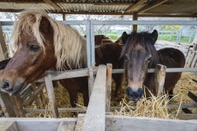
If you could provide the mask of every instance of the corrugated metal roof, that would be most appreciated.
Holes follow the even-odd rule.
[[[0,3],[0,11],[5,12],[18,12],[23,10],[34,9],[39,10],[37,9],[45,10],[48,12],[54,13],[73,14],[100,14],[121,15],[132,15],[134,14],[140,16],[181,16],[196,17],[197,9],[197,1],[195,0],[1,0]]]

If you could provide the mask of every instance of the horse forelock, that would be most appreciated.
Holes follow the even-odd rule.
[[[151,53],[152,59],[152,60],[150,64],[149,64],[151,67],[156,65],[157,64],[159,59],[158,56],[157,52],[154,46],[153,39],[148,32],[143,32],[139,33],[135,32],[132,32],[129,36],[123,48],[123,50],[121,54],[121,57],[125,56],[124,55],[128,53],[128,54],[133,52],[133,51],[136,46],[136,45],[141,44],[150,55]]]
[[[26,33],[34,36],[39,44],[45,53],[45,47],[44,45],[45,39],[39,29],[41,19],[43,17],[47,18],[53,29],[54,36],[53,39],[53,43],[55,51],[55,55],[57,59],[56,68],[59,70],[71,69],[76,68],[80,68],[86,66],[87,61],[86,52],[86,40],[77,32],[68,25],[63,24],[49,17],[47,13],[43,11],[23,11],[18,17],[18,19],[14,24],[12,35],[12,40],[16,51],[18,44],[19,39],[21,39],[21,35],[22,33]]]

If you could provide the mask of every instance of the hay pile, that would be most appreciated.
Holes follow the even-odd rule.
[[[176,104],[180,105],[181,104],[194,103],[187,95],[188,91],[195,93],[193,94],[197,94],[197,83],[192,80],[192,79],[196,79],[197,81],[197,74],[193,73],[184,72],[181,78],[176,85],[176,86],[174,90],[174,95],[175,97],[170,101],[169,102],[168,95],[164,94],[163,96],[159,97],[153,97],[149,99],[143,98],[137,103],[138,104],[129,101],[125,96],[125,83],[123,83],[122,92],[118,99],[122,101],[119,101],[115,100],[112,98],[111,106],[115,106],[113,105],[120,106],[120,110],[114,112],[114,114],[118,115],[131,116],[142,116],[158,118],[162,118],[166,119],[170,118],[173,119],[177,117],[175,116],[182,111],[180,109],[176,110],[169,110],[167,107],[168,104]],[[58,88],[54,88],[55,95],[58,108],[67,108],[71,107],[68,93],[66,89],[60,85],[59,86]],[[52,117],[52,112],[51,114],[49,103],[48,105],[48,100],[46,90],[44,93],[46,96],[46,103],[41,107],[46,110],[45,113],[35,114],[30,114],[26,116],[28,117]],[[83,95],[79,94],[78,102],[77,104],[82,106],[83,105],[83,101],[82,96]],[[70,112],[66,112],[68,113],[60,113],[60,118],[66,117],[70,117]],[[30,106],[24,108],[29,108],[33,109],[37,108],[34,101],[34,103]],[[115,84],[113,83],[112,85],[114,89]],[[196,108],[191,111],[196,111]]]
[[[188,91],[190,91],[195,94],[197,94],[197,83],[192,80],[193,79],[197,80],[197,74],[188,72],[184,72],[181,78],[176,85],[174,91],[174,97],[170,100],[169,101],[169,96],[166,94],[163,95],[159,97],[156,97],[152,95],[152,97],[147,99],[145,96],[136,103],[129,101],[125,96],[120,103],[121,108],[119,109],[121,110],[116,110],[114,113],[114,115],[132,116],[136,117],[137,116],[142,116],[155,118],[172,119],[176,119],[177,115],[180,113],[182,113],[182,110],[180,108],[176,109],[170,109],[168,108],[168,104],[176,104],[180,106],[182,105],[180,104],[196,103],[186,95],[188,94]],[[194,112],[197,112],[197,109],[193,108],[195,109],[191,109],[193,113]]]
[[[116,115],[128,116],[137,117],[144,117],[157,118],[170,119],[174,119],[177,117],[173,115],[176,114],[178,114],[179,110],[179,109],[174,112],[169,112],[168,106],[170,99],[169,101],[169,96],[166,94],[163,95],[158,97],[153,96],[149,98],[144,97],[140,99],[137,103],[130,101],[126,98],[126,95],[120,103],[120,109],[115,111],[113,114]]]

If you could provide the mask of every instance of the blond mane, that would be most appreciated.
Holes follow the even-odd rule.
[[[49,17],[47,13],[43,11],[24,11],[18,16],[18,20],[14,23],[13,31],[11,36],[15,49],[17,49],[18,45],[19,44],[17,44],[20,39],[21,34],[24,32],[34,36],[37,40],[37,41],[45,53],[45,48],[44,44],[45,40],[40,31],[39,30],[40,22],[42,18],[43,17],[44,17],[48,19],[53,29],[54,37],[54,41],[53,41],[55,53],[54,55],[55,55],[57,59],[56,68],[59,70],[72,69],[85,67],[87,66],[86,47],[86,41],[84,37],[80,36],[81,35],[68,25],[60,23],[61,22],[56,21],[50,17]],[[66,66],[65,68],[65,64],[66,62]]]

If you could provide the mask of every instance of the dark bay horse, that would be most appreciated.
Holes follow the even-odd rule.
[[[158,33],[155,29],[152,33],[144,32],[139,33],[133,32],[131,34],[127,34],[125,31],[122,35],[122,39],[124,46],[121,55],[122,59],[124,56],[125,60],[124,64],[125,68],[125,71],[127,83],[127,89],[126,91],[128,96],[130,100],[137,101],[142,97],[144,91],[143,88],[143,83],[155,96],[156,92],[156,88],[154,82],[154,74],[150,73],[147,73],[148,68],[155,68],[156,64],[162,64],[166,66],[168,68],[180,68],[184,67],[185,63],[185,59],[184,54],[180,51],[176,49],[172,48],[165,48],[158,51],[157,52],[154,46],[158,36]],[[181,77],[181,73],[168,73],[167,72],[165,81],[164,88],[166,92],[168,91],[171,93],[177,82],[180,78]],[[151,94],[146,94],[149,95]]]
[[[49,17],[47,13],[42,11],[25,11],[18,16],[18,20],[14,24],[14,29],[13,27],[12,37],[13,43],[15,47],[15,52],[13,56],[3,71],[1,75],[0,82],[1,91],[5,92],[11,95],[17,95],[21,89],[27,86],[27,84],[31,83],[38,79],[43,75],[45,71],[52,68],[61,71],[66,70],[83,68],[87,68],[86,42],[85,38],[69,26],[56,21]],[[89,101],[88,88],[88,77],[81,77],[77,78],[60,80],[60,82],[68,91],[70,98],[70,102],[72,107],[76,107],[77,97],[78,92],[82,93],[84,101],[84,106],[87,106]],[[97,64],[103,63],[101,60]],[[105,54],[102,55],[105,57]]]

